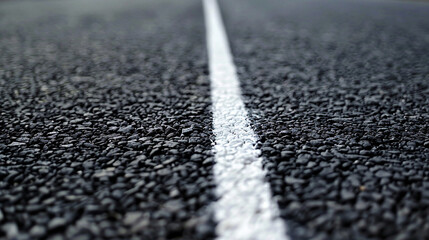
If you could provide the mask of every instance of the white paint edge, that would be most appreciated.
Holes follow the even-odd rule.
[[[213,105],[213,121],[215,140],[214,152],[215,156],[214,175],[217,186],[216,193],[220,199],[213,204],[215,218],[218,224],[216,228],[217,239],[226,240],[287,240],[286,227],[284,222],[279,217],[278,205],[272,200],[269,184],[265,180],[266,173],[263,169],[259,150],[255,148],[257,138],[249,123],[248,115],[241,97],[240,87],[224,27],[222,21],[218,5],[216,0],[204,0],[204,6],[211,85],[211,94]]]

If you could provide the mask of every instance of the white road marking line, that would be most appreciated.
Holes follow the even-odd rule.
[[[247,240],[284,240],[289,239],[286,234],[286,226],[279,216],[277,204],[272,201],[269,184],[264,179],[266,174],[262,167],[260,151],[255,148],[257,138],[249,123],[246,110],[241,97],[240,86],[231,54],[226,34],[216,0],[204,0],[204,7],[208,46],[210,76],[211,80],[211,94],[213,105],[213,120],[215,140],[215,157],[214,174],[217,185],[216,193],[221,198],[214,203],[215,218],[218,223],[216,230],[219,239],[232,240],[240,239]]]

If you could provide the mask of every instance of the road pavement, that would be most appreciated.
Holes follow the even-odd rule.
[[[290,235],[296,239],[429,239],[429,99],[429,4],[392,1],[270,1],[245,0],[239,1],[221,1],[246,105],[258,135],[273,195],[278,197],[281,214],[290,227]]]
[[[175,3],[164,1],[127,1],[119,3],[115,1],[26,1],[1,3],[1,93],[0,174],[1,238],[14,239],[87,239],[163,239],[167,238],[204,239],[213,235],[214,225],[211,221],[211,215],[199,210],[213,197],[211,138],[211,105],[206,60],[202,6],[199,1],[182,1]]]
[[[216,138],[213,125],[213,90],[210,76],[203,3],[198,0],[169,1],[165,0],[97,0],[85,1],[45,0],[35,1],[0,1],[0,239],[215,239],[219,234],[216,203],[222,198],[216,190],[220,184],[214,173]],[[241,0],[231,1],[219,0],[220,7],[240,85],[242,97],[257,143],[271,196],[287,229],[283,235],[294,239],[429,239],[429,3],[379,0],[305,0]],[[231,191],[244,187],[231,185]]]

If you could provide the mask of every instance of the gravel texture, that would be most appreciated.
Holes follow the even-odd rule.
[[[200,1],[130,1],[97,0],[91,1],[72,1],[0,2],[0,239],[211,239],[215,228],[210,215],[204,209],[213,198],[211,140],[211,107],[204,39],[204,25]]]
[[[429,23],[428,19],[429,5],[421,3],[409,3],[390,1],[312,1],[242,0],[238,1],[221,1],[232,47],[241,81],[246,105],[261,143],[261,147],[273,194],[278,200],[282,215],[287,221],[292,239],[429,239]]]
[[[207,208],[214,199],[211,105],[201,2],[197,0],[168,1],[162,0],[127,1],[102,0],[42,1],[3,1],[0,6],[0,239],[212,239],[215,225]],[[427,239],[429,235],[429,39],[428,4],[377,0],[345,1],[222,0],[221,4],[241,82],[244,99],[257,135],[272,191],[294,239],[413,239]]]

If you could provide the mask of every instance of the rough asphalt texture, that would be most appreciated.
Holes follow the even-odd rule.
[[[422,3],[409,3],[390,1],[265,1],[253,0],[225,1],[221,4],[241,81],[246,104],[261,142],[261,147],[273,193],[278,200],[282,216],[288,222],[292,239],[429,239],[429,20],[429,5]]]
[[[101,0],[43,1],[4,1],[0,3],[0,239],[211,239],[215,225],[207,208],[213,199],[212,119],[202,7],[199,0],[168,1],[163,0],[125,1]],[[241,82],[245,102],[258,135],[271,188],[294,239],[429,239],[429,229],[429,5],[425,3],[386,1],[244,0],[228,1],[222,0],[221,4]]]
[[[209,214],[204,210],[213,198],[211,139],[211,107],[204,38],[205,33],[201,2],[194,0],[176,2],[158,1],[79,1],[22,1],[2,2],[0,6],[0,224],[0,239],[207,239],[213,235],[214,225]]]

